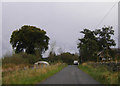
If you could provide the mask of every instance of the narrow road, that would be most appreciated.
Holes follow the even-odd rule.
[[[82,71],[75,65],[70,65],[66,67],[62,70],[51,77],[44,81],[39,84],[101,84],[95,80],[87,74]]]

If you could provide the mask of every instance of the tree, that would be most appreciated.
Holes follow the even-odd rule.
[[[94,60],[91,58],[95,57],[96,54],[98,50],[97,40],[95,36],[94,35],[94,31],[92,31],[88,29],[84,29],[84,31],[79,32],[84,34],[84,37],[80,39],[77,40],[79,40],[78,49],[79,47],[80,57],[80,61],[83,62],[81,61]]]
[[[59,62],[61,60],[63,62],[69,64],[67,65],[72,65],[75,59],[76,60],[77,60],[77,56],[75,56],[75,55],[68,52],[64,52],[66,53],[63,53],[59,55],[58,54]]]
[[[107,48],[108,49],[110,49],[111,46],[115,46],[116,44],[114,40],[112,38],[111,40],[111,35],[114,35],[114,31],[112,26],[110,27],[111,26],[107,27],[103,27],[102,29],[97,29],[94,31],[95,35],[97,38],[99,46],[99,49],[100,51]]]
[[[14,53],[26,52],[28,54],[36,54],[34,53],[39,52],[40,55],[48,49],[49,39],[50,38],[46,35],[46,31],[42,30],[41,29],[34,26],[25,25],[23,26],[18,30],[13,31],[12,36],[11,34],[10,42],[14,51],[16,52]]]
[[[112,56],[111,52],[112,54],[112,51],[110,47],[113,46],[115,46],[116,45],[115,40],[112,39],[111,36],[114,35],[114,31],[112,26],[107,26],[109,27],[104,26],[101,30],[99,29],[95,30],[94,32],[97,38],[99,47],[99,51],[100,51],[104,50],[105,54],[105,56],[108,60],[108,57],[110,57],[110,54]]]
[[[97,53],[104,50],[105,56],[106,57],[108,58],[110,55],[110,51],[111,51],[110,47],[113,46],[117,45],[115,43],[115,42],[111,37],[111,35],[114,35],[114,32],[113,27],[104,27],[101,29],[97,29],[94,31],[88,30],[90,29],[83,29],[85,30],[80,32],[84,34],[84,37],[80,39],[77,40],[79,40],[78,47],[80,54],[80,61],[95,60],[97,60]]]

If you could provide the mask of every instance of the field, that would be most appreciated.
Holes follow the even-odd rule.
[[[58,63],[53,65],[52,65],[45,67],[45,66],[41,68],[37,69],[32,69],[22,70],[18,70],[10,72],[3,73],[2,79],[3,77],[2,82],[4,84],[37,84],[49,77],[53,75],[63,69],[66,65],[67,64]]]
[[[84,63],[80,65],[79,64],[79,68],[83,71],[90,75],[91,76],[96,80],[103,84],[120,84],[120,75],[119,71],[113,71],[109,70],[109,68],[107,66],[103,65],[96,65],[88,63]]]

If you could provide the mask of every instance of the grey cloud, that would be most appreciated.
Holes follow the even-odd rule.
[[[96,28],[96,27],[103,17],[109,10],[113,5],[115,3],[107,2],[90,2],[92,3],[84,2],[71,2],[73,3],[67,2],[49,2],[38,2],[40,3],[34,2],[30,2],[32,3],[26,2],[16,2],[11,3],[7,2],[4,2],[2,8],[2,15],[3,13],[2,20],[3,20],[2,23],[3,27],[2,28],[3,31],[2,32],[3,35],[2,40],[4,42],[2,46],[4,47],[5,45],[5,48],[2,48],[3,53],[5,53],[7,51],[12,51],[11,44],[10,46],[9,40],[12,33],[15,29],[19,29],[22,25],[28,24],[29,25],[33,25],[45,30],[50,38],[51,40],[49,41],[56,41],[56,47],[61,47],[65,50],[64,51],[78,52],[77,47],[77,39],[83,36],[79,33],[79,32],[85,28],[91,29],[92,30]],[[118,36],[117,31],[118,27],[117,26],[117,17],[118,19],[117,12],[117,7],[116,5],[109,15],[102,23],[99,27],[101,27],[104,25],[112,25],[115,29],[115,35],[113,38],[117,37]],[[116,39],[115,39],[116,41],[118,40]]]

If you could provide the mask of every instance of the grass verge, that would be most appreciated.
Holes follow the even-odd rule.
[[[3,79],[2,77],[3,82],[1,83],[6,84],[35,84],[39,83],[44,80],[53,75],[61,70],[68,65],[65,64],[57,63],[57,64],[46,67],[45,67],[38,69],[33,69],[21,70],[8,73],[3,75]]]
[[[103,84],[120,84],[120,73],[118,72],[112,72],[108,70],[106,66],[102,66],[102,65],[95,66],[91,64],[91,65],[87,63],[83,63],[83,64],[78,66],[81,70],[85,72],[91,76],[96,80]]]

